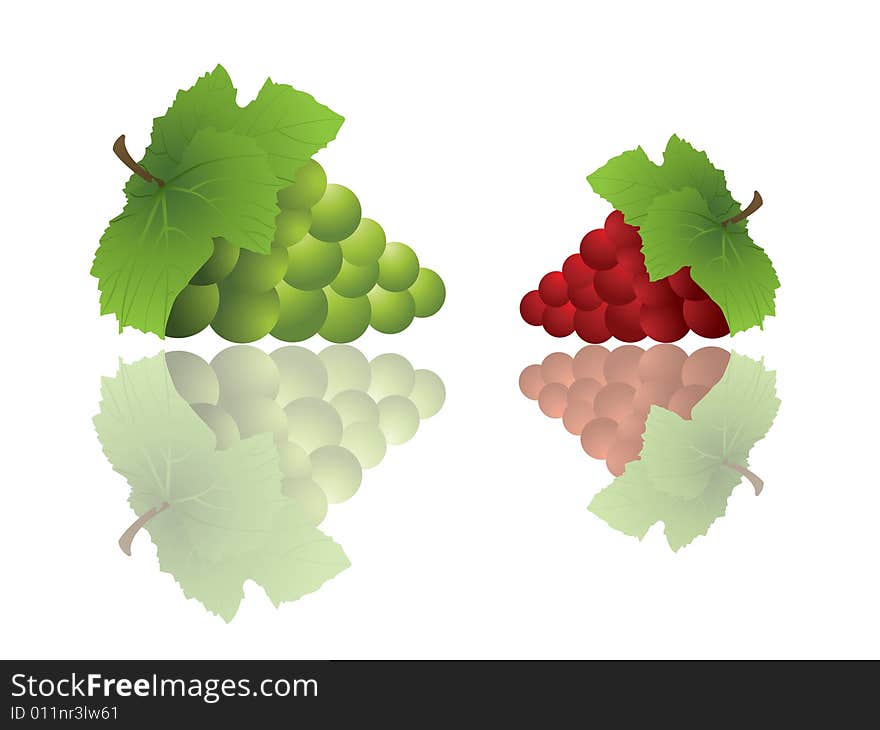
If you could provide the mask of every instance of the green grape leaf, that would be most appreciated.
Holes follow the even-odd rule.
[[[262,434],[241,440],[227,450],[217,451],[215,436],[175,389],[162,354],[130,365],[122,365],[116,377],[103,379],[101,410],[93,420],[105,454],[115,470],[125,477],[131,488],[129,502],[137,515],[159,510],[144,524],[158,550],[160,569],[173,575],[185,592],[228,621],[233,617],[243,596],[243,581],[251,578],[261,585],[274,603],[293,600],[315,589],[350,565],[340,546],[308,522],[297,502],[282,495],[278,452],[271,434]]]
[[[343,121],[341,117],[306,93],[297,90],[288,85],[275,83],[269,80],[264,84],[257,97],[236,115],[235,131],[253,137],[269,155],[269,161],[278,178],[285,183],[292,183],[299,168],[312,157],[314,153],[334,139]]]
[[[268,253],[274,233],[277,182],[264,153],[253,139],[238,134],[207,129],[197,133],[163,186],[138,179],[129,183],[128,201],[121,215],[112,220],[101,239],[91,273],[99,279],[102,314],[115,313],[120,327],[129,326],[164,337],[166,323],[174,300],[213,252],[213,237],[222,236],[249,250]]]
[[[180,91],[165,115],[154,119],[150,145],[139,165],[165,185],[149,182],[134,173],[125,185],[127,201],[124,211],[110,222],[95,257],[92,274],[99,279],[102,314],[115,313],[121,330],[127,325],[163,336],[173,301],[213,252],[212,237],[223,237],[245,250],[268,254],[274,234],[278,190],[293,181],[299,168],[336,135],[343,119],[308,95],[289,86],[267,81],[257,97],[243,109],[236,104],[236,91],[226,70],[219,65],[186,90]]]
[[[776,395],[775,374],[754,360],[732,353],[724,376],[693,409],[691,420],[685,420],[668,410],[653,405],[648,417],[640,459],[628,464],[623,474],[595,496],[588,509],[619,531],[641,538],[654,523],[663,521],[668,542],[675,551],[706,532],[715,519],[724,514],[728,497],[742,478],[741,468],[747,468],[750,449],[766,435],[776,416],[780,403]]]
[[[723,225],[710,209],[704,196],[696,188],[687,187],[656,196],[639,222],[646,267],[653,281],[673,274],[685,266],[690,266],[690,275],[721,309],[732,334],[762,323],[765,317],[775,314],[775,291],[780,284],[769,257],[749,236],[745,221]]]
[[[627,223],[638,226],[646,214],[653,200],[661,194],[687,186],[698,190],[705,200],[714,217],[718,220],[723,220],[739,212],[739,206],[728,191],[724,173],[713,166],[704,152],[698,150],[674,134],[667,143],[662,166],[653,163],[641,147],[626,152],[612,159],[587,178],[594,191],[623,213]]]

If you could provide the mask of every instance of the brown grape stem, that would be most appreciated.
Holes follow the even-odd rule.
[[[139,531],[143,527],[152,519],[170,506],[168,502],[164,502],[158,507],[152,508],[136,519],[125,531],[121,536],[118,541],[119,546],[126,555],[131,556],[131,548],[132,542],[135,536]]]
[[[125,145],[125,135],[121,134],[113,144],[113,150],[117,157],[131,170],[147,182],[156,182],[161,188],[166,183],[161,179],[154,176],[144,168],[133,160]]]
[[[747,468],[741,465],[730,462],[726,460],[722,461],[723,465],[737,472],[750,481],[753,486],[756,496],[760,495],[764,486],[763,480]]]
[[[727,225],[739,222],[744,220],[759,209],[763,205],[763,201],[762,197],[758,191],[755,191],[751,203],[743,210],[738,214],[726,220],[722,221],[721,225],[726,227]]]

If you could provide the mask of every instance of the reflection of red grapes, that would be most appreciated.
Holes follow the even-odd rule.
[[[603,228],[590,231],[582,240],[579,252],[567,257],[560,271],[549,272],[541,281],[537,292],[531,292],[521,301],[521,316],[530,325],[543,325],[549,334],[560,338],[576,332],[581,339],[591,343],[601,343],[613,338],[626,342],[638,342],[646,336],[660,342],[675,342],[692,330],[702,337],[717,338],[730,333],[721,309],[691,277],[690,267],[683,267],[669,277],[651,282],[646,269],[639,229],[626,223],[622,213],[614,211],[608,217]]]

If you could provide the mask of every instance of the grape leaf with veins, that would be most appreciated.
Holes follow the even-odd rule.
[[[243,597],[243,583],[250,578],[262,586],[274,604],[294,600],[309,593],[350,565],[341,547],[307,520],[299,503],[282,495],[278,452],[271,433],[244,438],[225,450],[216,450],[216,436],[175,390],[163,354],[131,364],[122,366],[117,377],[103,381],[101,409],[94,422],[105,453],[115,469],[132,485],[129,501],[138,518],[119,541],[124,550],[129,551],[133,535],[144,527],[156,545],[161,570],[173,575],[187,596],[199,599],[207,608],[228,621],[234,616]]]
[[[91,274],[99,279],[102,314],[115,313],[121,329],[127,325],[163,336],[173,301],[213,252],[213,239],[219,236],[248,251],[268,254],[274,234],[278,191],[295,180],[298,169],[333,138],[344,120],[307,94],[268,80],[254,100],[243,108],[236,104],[236,92],[225,70],[220,65],[187,90],[180,92],[164,116],[154,119],[151,143],[140,163],[133,161],[125,148],[124,134],[113,148],[134,172],[125,187],[127,201],[123,212],[109,223],[95,256]]]

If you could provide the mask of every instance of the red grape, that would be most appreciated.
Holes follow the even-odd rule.
[[[547,305],[542,300],[538,291],[534,290],[526,294],[523,298],[520,305],[520,312],[523,319],[529,324],[534,326],[538,326],[542,324],[544,313]]]
[[[706,299],[708,296],[705,291],[694,282],[690,274],[690,267],[683,267],[672,275],[668,277],[669,284],[678,296],[684,299],[695,300]]]
[[[561,306],[568,301],[568,286],[562,272],[558,271],[554,271],[547,274],[541,279],[538,290],[543,301],[548,305],[556,307]]]
[[[615,209],[606,219],[604,229],[606,234],[617,249],[629,247],[641,248],[642,241],[638,232],[638,228],[625,223],[623,213]]]
[[[689,330],[682,310],[682,300],[677,299],[672,303],[658,306],[654,306],[646,304],[642,305],[639,318],[640,323],[646,335],[659,342],[672,342],[681,339]]]
[[[588,266],[596,270],[604,270],[612,267],[617,263],[616,252],[616,247],[606,235],[605,230],[597,229],[588,233],[581,242],[580,251],[584,261]]]
[[[605,317],[607,305],[603,304],[593,310],[578,310],[574,316],[574,328],[579,336],[586,342],[597,344],[607,341],[611,336],[605,321]]]
[[[642,305],[637,299],[627,304],[621,305],[608,305],[605,317],[606,325],[611,335],[624,342],[635,342],[645,338],[645,333],[640,324],[640,313]]]
[[[575,328],[574,318],[577,310],[569,301],[561,306],[548,306],[545,311],[543,317],[543,325],[546,331],[551,335],[555,337],[565,337],[571,334]]]
[[[580,254],[573,254],[566,259],[561,270],[568,285],[569,290],[593,283],[594,271],[585,262]]]
[[[729,327],[720,308],[710,298],[698,301],[685,301],[683,309],[684,320],[694,333],[707,338],[717,338],[729,334]]]
[[[633,288],[633,275],[618,265],[613,268],[596,272],[594,280],[594,286],[598,295],[607,303],[617,305],[625,304],[635,299],[635,292]]]
[[[633,282],[633,286],[634,290],[643,303],[654,306],[661,306],[678,302],[682,299],[675,292],[670,285],[668,279],[662,279],[651,282],[646,273],[643,275],[635,275]]]
[[[632,246],[618,249],[617,254],[618,265],[633,274],[646,272],[644,255],[641,250],[642,249],[631,247]]]
[[[605,459],[609,450],[615,441],[618,426],[612,419],[599,417],[594,419],[587,423],[581,435],[581,441],[582,447],[587,454],[596,459]]]
[[[589,282],[575,289],[569,288],[569,298],[576,308],[580,310],[591,311],[602,305],[602,300],[596,292],[592,282]]]

